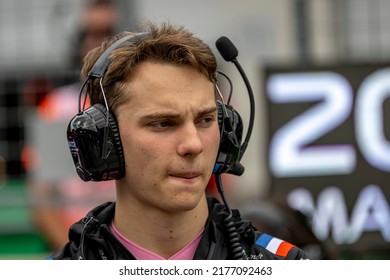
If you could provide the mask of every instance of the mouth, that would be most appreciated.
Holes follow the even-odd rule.
[[[188,182],[192,182],[200,178],[201,174],[202,173],[196,172],[181,172],[179,173],[173,173],[169,174],[170,177],[184,181]]]

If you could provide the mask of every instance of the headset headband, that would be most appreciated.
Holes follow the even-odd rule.
[[[138,33],[130,35],[128,35],[118,40],[108,47],[95,63],[88,75],[88,78],[102,78],[104,75],[110,62],[109,55],[110,57],[111,52],[119,47],[119,46],[127,41],[131,43],[135,43],[144,39],[148,36],[149,32],[144,32],[142,33]]]

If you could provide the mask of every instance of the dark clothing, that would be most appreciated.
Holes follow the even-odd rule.
[[[267,235],[259,232],[253,228],[250,222],[242,220],[237,210],[233,210],[233,217],[227,222],[225,222],[228,212],[225,206],[213,198],[208,198],[209,216],[205,228],[204,234],[196,250],[194,257],[195,260],[205,260],[209,259],[214,260],[235,259],[239,257],[246,259],[306,259],[305,253],[301,249]],[[109,228],[114,215],[115,207],[115,202],[108,202],[97,207],[87,214],[87,216],[80,221],[72,225],[69,232],[69,242],[60,250],[52,254],[49,259],[112,259],[117,260],[124,259],[135,260],[134,256],[114,237]],[[272,243],[274,246],[265,246]],[[275,242],[268,242],[271,240]],[[280,246],[274,245],[281,244]]]

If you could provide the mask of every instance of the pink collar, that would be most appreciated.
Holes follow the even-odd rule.
[[[164,258],[157,254],[153,252],[143,248],[131,241],[122,235],[116,228],[113,222],[110,223],[110,229],[114,236],[132,253],[137,260],[164,260]],[[202,237],[204,232],[204,228],[194,240],[193,240],[183,248],[175,254],[168,259],[170,260],[192,260],[194,256],[195,252]]]

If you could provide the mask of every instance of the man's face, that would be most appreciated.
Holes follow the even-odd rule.
[[[211,174],[218,151],[220,136],[213,83],[197,71],[189,67],[181,67],[163,63],[143,62],[136,69],[131,81],[127,85],[125,90],[129,97],[129,101],[118,108],[116,114],[118,121],[121,139],[125,155],[126,167],[126,176],[118,182],[120,199],[125,199],[130,203],[137,204],[170,212],[186,211],[194,208],[202,197]]]

